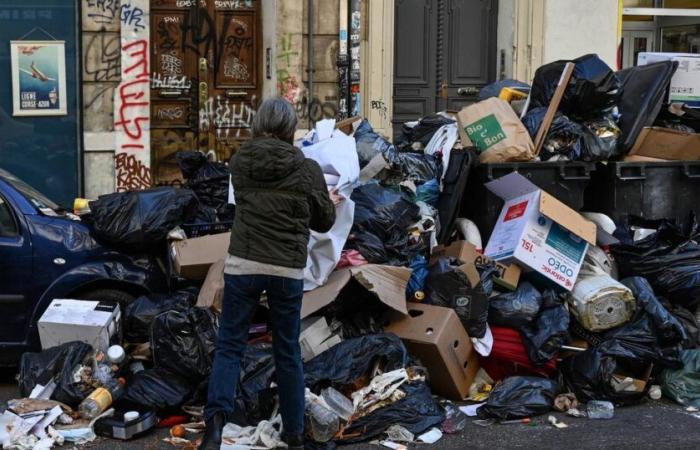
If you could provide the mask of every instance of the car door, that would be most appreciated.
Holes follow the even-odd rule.
[[[0,193],[0,343],[19,342],[24,340],[35,294],[32,284],[32,250],[30,237],[26,228],[22,226],[21,217],[15,212],[5,196]]]

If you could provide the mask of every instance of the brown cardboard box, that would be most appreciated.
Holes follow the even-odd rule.
[[[226,258],[230,240],[230,233],[218,234],[183,240],[172,243],[171,248],[171,255],[174,272],[184,278],[194,280],[202,280],[206,278],[210,266],[218,261]]]
[[[305,293],[302,302],[301,317],[305,318],[334,301],[342,289],[353,279],[357,281],[368,290],[376,295],[380,301],[401,314],[407,314],[406,303],[406,287],[412,272],[409,268],[369,264],[361,266],[338,270],[332,273],[325,285]]]
[[[384,330],[395,334],[403,340],[410,353],[418,358],[428,369],[431,389],[433,393],[458,402],[468,396],[469,390],[479,368],[478,357],[469,337],[453,309],[424,304],[410,303],[407,317],[394,313],[390,314],[390,323]]]
[[[521,274],[521,268],[515,264],[496,262],[479,253],[474,245],[466,241],[456,241],[446,247],[439,246],[432,250],[431,264],[439,257],[448,257],[455,258],[464,264],[477,264],[495,262],[498,271],[493,280],[500,286],[509,290],[514,290],[517,288]]]
[[[661,159],[666,160],[700,160],[700,134],[696,133],[688,133],[672,129],[657,127],[645,127],[641,132],[629,154],[631,156],[641,156]]]

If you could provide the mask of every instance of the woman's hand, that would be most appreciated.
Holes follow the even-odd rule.
[[[337,192],[339,191],[335,188],[329,191],[329,196],[332,202],[336,207],[340,205],[340,203],[345,199]]]

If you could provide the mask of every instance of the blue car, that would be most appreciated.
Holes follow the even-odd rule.
[[[39,349],[37,322],[51,301],[58,298],[86,299],[120,303],[122,307],[137,296],[151,292],[164,292],[167,288],[167,274],[155,255],[128,255],[98,243],[92,235],[89,227],[30,186],[6,171],[0,169],[0,365],[16,365],[22,352]]]

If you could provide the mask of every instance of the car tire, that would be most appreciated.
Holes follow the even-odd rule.
[[[89,300],[100,301],[110,303],[118,303],[122,309],[123,308],[134,300],[134,296],[126,292],[115,289],[98,289],[90,291],[82,293],[77,296],[77,300]]]

